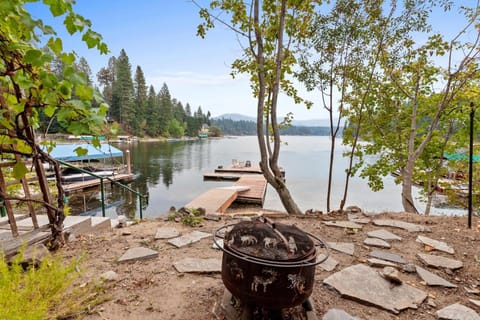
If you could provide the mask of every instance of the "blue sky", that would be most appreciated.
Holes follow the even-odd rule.
[[[71,37],[63,29],[60,19],[53,19],[46,7],[37,4],[28,6],[33,16],[42,19],[56,29],[64,42],[64,50],[69,51],[73,50],[80,56],[84,56],[90,64],[94,77],[100,68],[106,66],[110,56],[117,56],[122,48],[128,53],[133,73],[139,64],[146,75],[147,84],[153,85],[158,92],[163,83],[167,84],[172,96],[184,104],[189,103],[194,110],[200,105],[205,113],[208,109],[214,117],[226,113],[239,113],[252,116],[256,115],[256,101],[251,96],[250,86],[246,76],[239,76],[232,80],[230,64],[235,58],[240,56],[242,51],[233,32],[218,24],[216,29],[210,31],[204,40],[196,36],[196,27],[201,21],[198,14],[198,9],[190,0],[76,0],[75,11],[92,21],[93,29],[102,35],[110,50],[109,55],[100,55],[96,50],[88,50],[79,37]],[[286,97],[279,100],[279,114],[283,115],[289,111],[293,112],[296,119],[326,118],[328,114],[316,103],[312,109],[308,110],[302,105],[296,105]],[[460,17],[446,19],[444,14],[435,14],[436,29],[446,33],[458,28],[463,22]],[[300,87],[300,93],[315,102],[319,102],[318,95],[308,94]],[[462,4],[473,5],[476,0],[459,0]],[[209,1],[198,1],[205,5]]]

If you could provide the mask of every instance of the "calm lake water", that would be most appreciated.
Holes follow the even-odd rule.
[[[143,142],[116,145],[119,149],[131,151],[132,171],[139,176],[129,187],[149,195],[149,202],[143,206],[143,217],[158,217],[168,211],[171,206],[179,208],[209,189],[222,186],[230,186],[234,182],[203,181],[203,172],[213,172],[218,165],[229,166],[234,158],[241,161],[249,160],[253,163],[258,163],[259,157],[256,137],[251,136],[216,139],[208,139],[192,141],[152,142]],[[326,211],[326,195],[328,174],[329,138],[315,136],[285,136],[283,142],[279,163],[285,169],[287,185],[300,208],[304,211],[309,208]],[[347,205],[359,205],[363,210],[378,212],[386,210],[402,211],[400,186],[395,185],[393,177],[384,178],[385,189],[378,192],[371,191],[365,180],[355,177],[351,179]],[[108,187],[106,194],[108,207],[107,216],[122,214],[132,217],[139,214],[138,203],[135,197],[117,187]],[[336,155],[332,193],[331,208],[338,208],[343,191],[347,161],[342,155],[345,150],[338,140]],[[100,206],[100,195],[97,189],[85,193],[70,197],[69,202],[73,212],[77,214],[91,210],[92,214],[101,215]],[[264,208],[284,210],[275,191],[268,187]],[[464,214],[464,210],[433,209],[436,214]],[[418,208],[423,211],[424,205],[417,201]]]

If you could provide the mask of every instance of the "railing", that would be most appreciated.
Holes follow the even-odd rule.
[[[69,163],[59,160],[55,160],[61,164],[68,167],[73,168],[83,173],[85,173],[97,178],[100,179],[101,196],[102,210],[102,216],[105,217],[105,203],[104,184],[104,180],[107,180],[114,184],[119,186],[130,192],[135,194],[138,198],[139,202],[139,211],[140,219],[143,219],[143,211],[142,206],[143,202],[142,199],[149,196],[144,195],[122,183],[111,178],[107,177],[100,176],[92,172],[73,165]]]

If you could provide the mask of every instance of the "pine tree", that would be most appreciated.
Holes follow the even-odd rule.
[[[160,112],[161,112],[159,121],[160,127],[160,131],[162,135],[168,135],[168,131],[169,123],[173,118],[173,113],[172,100],[166,83],[164,83],[161,89],[158,94],[159,105],[160,107]]]
[[[135,99],[136,119],[134,128],[133,129],[135,135],[142,136],[145,125],[145,118],[147,102],[147,88],[145,79],[144,74],[140,66],[137,66],[134,81]]]
[[[111,116],[113,112],[112,106],[113,86],[115,82],[116,72],[116,58],[111,56],[108,62],[108,66],[101,68],[97,74],[97,79],[99,83],[103,88],[103,91],[102,91],[105,102],[110,105],[109,115]]]
[[[160,111],[156,94],[153,86],[150,86],[147,100],[146,105],[146,125],[145,132],[150,136],[155,137],[159,135],[160,133],[159,127]]]
[[[131,72],[131,66],[129,62],[129,59],[124,49],[122,49],[116,63],[116,75],[113,87],[113,91],[111,109],[112,113],[111,114],[114,119],[125,126],[127,130],[131,130],[136,126],[134,124],[136,117],[134,106],[134,90]]]
[[[88,86],[92,86],[92,72],[90,67],[87,61],[84,57],[80,57],[79,61],[76,65],[75,63],[75,68],[79,71],[83,73],[86,79],[86,83]]]

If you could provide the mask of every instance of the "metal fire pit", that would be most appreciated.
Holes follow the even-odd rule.
[[[222,280],[228,290],[237,298],[244,303],[271,309],[292,308],[305,302],[312,293],[314,281],[315,266],[325,261],[328,257],[328,249],[324,241],[294,226],[287,225],[273,222],[265,218],[261,218],[254,221],[246,221],[222,227],[214,233],[214,242],[223,250],[222,269]],[[325,256],[317,261],[317,251],[319,247],[324,248]],[[223,248],[217,241],[225,233]]]

